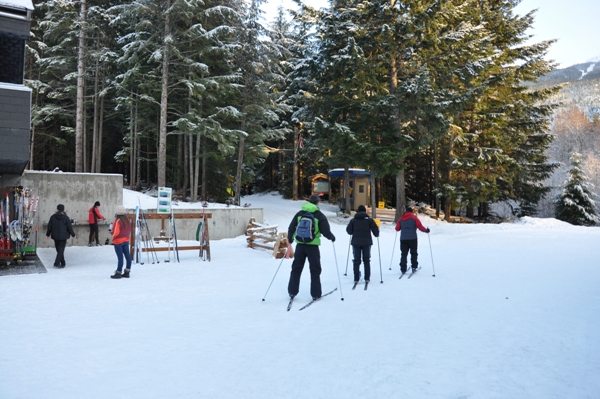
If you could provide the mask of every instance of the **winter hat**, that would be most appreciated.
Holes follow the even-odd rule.
[[[57,207],[57,210],[61,212],[63,212],[65,208],[63,204],[59,204]]]
[[[100,202],[98,201],[97,200],[94,204],[94,206],[98,207],[99,205],[100,207]]]
[[[124,215],[126,214],[126,210],[124,206],[121,205],[116,207],[116,212],[115,210],[116,215]]]
[[[313,195],[310,195],[308,201],[314,204],[318,204],[320,200],[319,196],[315,194],[311,194]]]
[[[409,206],[409,207],[406,208],[406,212],[411,212],[412,213],[413,212],[413,208]]]
[[[366,209],[364,205],[359,205],[357,209],[357,212],[366,212]]]

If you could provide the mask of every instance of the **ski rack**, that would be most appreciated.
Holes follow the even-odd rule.
[[[199,250],[200,256],[201,258],[204,251],[207,259],[210,261],[210,247],[208,231],[208,222],[205,226],[206,232],[206,239],[203,245],[185,246],[178,246],[178,250]],[[173,215],[174,219],[207,219],[212,218],[212,213],[174,213]],[[130,242],[130,250],[132,257],[136,255],[136,261],[138,254],[134,253],[136,232],[135,214],[128,213],[126,216],[130,219],[132,228]],[[161,231],[165,231],[165,221],[171,218],[171,214],[153,214],[145,213],[146,220],[161,220]],[[168,248],[159,247],[151,248],[146,248],[142,247],[140,252],[155,251],[168,251]],[[171,239],[171,237],[160,236],[158,237],[152,237],[153,240],[158,241]]]

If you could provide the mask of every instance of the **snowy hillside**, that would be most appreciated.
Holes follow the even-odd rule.
[[[373,250],[373,275],[367,292],[362,284],[351,291],[351,261],[347,260],[349,241],[344,229],[348,221],[335,216],[335,206],[321,204],[337,238],[334,244],[325,239],[321,247],[323,272],[321,277],[324,291],[339,287],[338,291],[304,310],[297,310],[310,299],[308,266],[304,271],[299,294],[290,313],[285,311],[291,260],[274,260],[268,251],[248,249],[244,236],[211,242],[212,262],[202,262],[195,251],[180,252],[181,263],[165,262],[168,254],[160,252],[161,263],[133,265],[130,279],[110,280],[117,262],[112,247],[66,247],[67,268],[53,269],[54,249],[41,249],[40,256],[49,271],[45,274],[0,277],[0,398],[14,399],[199,398],[245,399],[336,398],[596,398],[600,389],[600,273],[597,250],[600,228],[575,227],[552,219],[522,218],[518,223],[490,225],[453,225],[419,216],[432,234],[419,236],[419,258],[422,270],[412,278],[399,280],[399,253],[393,224],[385,224]],[[265,222],[285,229],[302,202],[284,200],[276,194],[245,196],[242,201],[264,208]],[[134,208],[138,200],[125,193],[125,206]]]
[[[538,83],[555,84],[569,82],[573,82],[581,80],[591,80],[600,78],[600,62],[596,61],[592,61],[574,65],[565,68],[556,69],[545,76],[539,79]]]

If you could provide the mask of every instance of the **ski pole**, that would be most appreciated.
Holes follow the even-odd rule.
[[[379,260],[380,268],[380,276],[381,280],[380,283],[383,283],[382,274],[381,256],[380,250],[379,237],[377,237],[378,247]]]
[[[349,259],[350,248],[351,244],[352,236],[351,234],[349,243],[348,248],[348,250],[346,266],[346,273],[345,271],[344,276],[347,276],[347,272]]]
[[[430,251],[432,261],[433,275],[431,276],[435,277],[435,270],[432,251],[431,244],[431,242],[430,237],[428,232],[427,236],[428,236]]]
[[[291,247],[291,244],[288,244],[285,255],[283,256],[281,261],[269,285],[267,290],[264,295],[262,299],[262,301],[265,301],[265,299],[278,272],[283,262],[287,257],[287,255]]]
[[[392,270],[392,265],[393,259],[395,248],[398,232],[396,232],[396,233],[393,245],[392,257],[390,261],[390,265],[389,270]]]
[[[336,254],[334,242],[332,240],[332,244],[334,252],[334,256],[336,265],[338,280],[340,288],[341,299],[343,302],[344,298],[343,295],[341,282],[339,274],[339,270],[337,260],[337,256]]]

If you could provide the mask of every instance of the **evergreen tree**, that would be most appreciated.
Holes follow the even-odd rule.
[[[261,22],[261,12],[260,7],[265,0],[250,0],[247,5],[246,1],[238,4],[241,21],[235,33],[236,41],[233,53],[233,62],[236,68],[238,89],[237,101],[233,104],[237,113],[236,118],[239,122],[238,133],[238,148],[236,161],[235,184],[234,194],[236,204],[240,204],[241,187],[253,178],[247,176],[253,172],[254,166],[263,162],[267,155],[264,146],[265,141],[276,139],[282,136],[282,131],[277,128],[279,117],[275,100],[277,96],[273,89],[277,76],[273,68],[272,59],[278,57],[278,51],[271,41],[265,38],[266,31]]]
[[[555,215],[557,219],[576,225],[590,226],[598,224],[600,220],[597,215],[596,204],[592,194],[593,190],[581,166],[581,155],[578,153],[573,153],[571,160],[571,168],[569,172],[569,178],[566,182],[561,193],[555,197]]]

